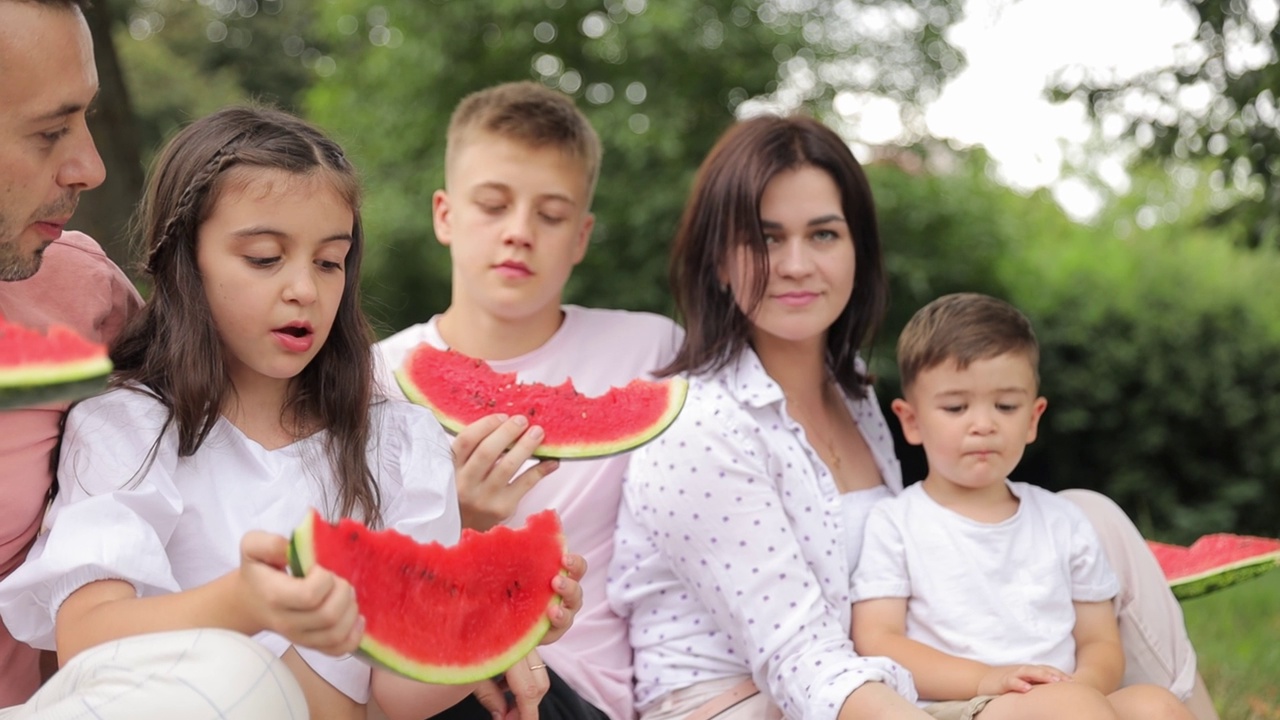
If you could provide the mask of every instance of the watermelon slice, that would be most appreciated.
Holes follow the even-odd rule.
[[[1147,541],[1169,582],[1174,595],[1180,600],[1196,597],[1240,582],[1280,566],[1280,540],[1220,533],[1202,536],[1189,547]]]
[[[66,327],[53,325],[46,334],[7,321],[0,315],[0,410],[75,399],[96,393],[103,388],[112,368],[105,346],[84,339]]]
[[[631,450],[659,436],[674,420],[682,409],[688,388],[686,379],[675,377],[660,381],[635,380],[624,387],[613,387],[600,396],[589,397],[577,392],[570,379],[557,386],[518,382],[515,373],[495,373],[487,363],[452,350],[441,350],[425,343],[414,349],[396,372],[398,382],[409,399],[432,410],[445,428],[455,433],[476,420],[494,413],[521,414],[544,429],[545,438],[534,454],[541,458],[587,458],[611,455]]]
[[[293,534],[290,546],[290,565],[294,575],[303,575],[320,565],[352,583],[366,628],[357,653],[377,665],[417,681],[440,684],[464,684],[499,675],[534,648],[551,627],[546,611],[553,597],[552,580],[563,571],[564,543],[558,516],[550,509],[529,516],[523,529],[497,526],[483,533],[464,528],[458,543],[451,548],[435,543],[421,544],[393,530],[373,531],[348,518],[331,525],[313,510]]]

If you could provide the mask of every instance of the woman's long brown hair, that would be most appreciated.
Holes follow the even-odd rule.
[[[270,169],[327,179],[351,206],[354,217],[351,246],[345,262],[344,290],[330,335],[315,357],[294,380],[281,419],[292,418],[297,427],[327,430],[326,453],[337,485],[336,512],[342,516],[358,516],[371,525],[381,524],[380,495],[367,463],[372,395],[372,332],[360,304],[359,281],[363,244],[358,177],[339,146],[311,125],[285,112],[262,108],[240,107],[224,109],[189,125],[168,142],[155,162],[140,210],[140,237],[145,255],[143,270],[153,286],[150,300],[111,347],[115,387],[143,385],[170,410],[169,424],[177,426],[179,456],[192,456],[204,442],[234,390],[226,368],[223,346],[213,322],[197,263],[197,230],[213,211],[230,169]]]

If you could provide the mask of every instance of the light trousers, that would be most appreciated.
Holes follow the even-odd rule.
[[[0,720],[150,720],[287,720],[307,720],[309,714],[303,693],[293,676],[278,658],[247,636],[227,630],[202,629],[135,636],[99,645],[80,653],[54,675],[26,704],[0,710]]]

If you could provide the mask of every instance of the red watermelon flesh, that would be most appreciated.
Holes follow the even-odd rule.
[[[683,377],[657,381],[635,380],[623,387],[613,387],[600,396],[588,397],[577,391],[570,379],[557,386],[519,382],[515,373],[495,373],[485,362],[451,350],[441,350],[425,343],[414,349],[395,375],[409,399],[432,410],[443,426],[455,433],[475,421],[494,413],[526,416],[531,423],[542,427],[546,436],[534,455],[545,458],[584,458],[606,456],[630,450],[662,434],[682,409],[688,386]]]
[[[523,529],[497,526],[486,532],[463,530],[459,542],[450,548],[437,543],[420,544],[394,530],[372,531],[352,519],[329,525],[314,510],[294,533],[290,546],[290,563],[294,573],[302,576],[318,565],[349,581],[355,589],[358,606],[367,623],[359,653],[382,667],[419,681],[440,684],[464,684],[499,675],[535,647],[551,626],[546,611],[555,594],[551,584],[563,568],[564,546],[560,523],[554,511],[548,510],[529,516]]]
[[[1223,533],[1204,535],[1189,547],[1173,545],[1152,541],[1147,542],[1169,582],[1174,595],[1181,600],[1196,597],[1232,585],[1280,566],[1280,540]]]
[[[91,393],[101,388],[112,368],[105,346],[84,339],[68,328],[55,325],[44,333],[10,322],[0,316],[0,409],[33,405],[48,402],[74,399]]]

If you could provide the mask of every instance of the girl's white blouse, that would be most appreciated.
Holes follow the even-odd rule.
[[[789,719],[834,720],[848,694],[867,681],[882,681],[912,701],[916,696],[909,672],[886,658],[857,656],[850,640],[850,566],[845,542],[862,528],[847,528],[841,493],[801,428],[787,413],[782,389],[765,371],[756,355],[748,350],[721,371],[691,378],[686,404],[675,422],[657,439],[632,453],[624,488],[614,557],[609,574],[609,599],[616,612],[630,618],[630,640],[635,652],[637,706],[644,711],[670,692],[704,681],[749,674]],[[890,491],[898,493],[903,486],[891,436],[873,392],[866,399],[846,401]]]
[[[154,596],[198,587],[240,567],[240,539],[249,530],[263,530],[288,537],[312,506],[333,520],[336,495],[325,453],[323,431],[271,452],[245,436],[233,425],[221,417],[194,456],[178,457],[176,430],[166,426],[167,410],[143,390],[118,389],[80,403],[68,415],[58,469],[58,494],[46,514],[45,525],[25,562],[0,584],[0,614],[13,636],[41,648],[54,648],[54,621],[61,603],[78,588],[101,579],[118,579],[132,583],[140,596]],[[384,525],[419,540],[453,544],[461,533],[449,440],[427,410],[404,402],[377,402],[372,409],[368,463],[380,491]],[[368,701],[370,667],[350,656],[337,658],[299,647],[298,652],[319,675],[357,702]],[[254,638],[279,656],[291,646],[283,637],[264,631]]]

